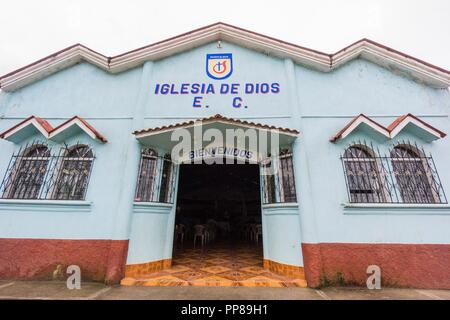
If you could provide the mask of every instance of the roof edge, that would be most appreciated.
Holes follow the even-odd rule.
[[[226,117],[219,114],[208,117],[200,118],[193,120],[177,123],[164,126],[133,131],[132,133],[136,136],[154,133],[158,133],[162,131],[174,130],[182,128],[191,127],[199,123],[205,124],[215,122],[226,122],[237,125],[252,127],[259,128],[257,129],[272,130],[279,131],[283,133],[296,136],[300,133],[298,130],[257,123],[250,121]]]
[[[18,132],[24,128],[29,125],[33,125],[43,134],[46,139],[51,140],[54,136],[59,134],[64,131],[69,127],[73,125],[78,125],[83,131],[94,139],[96,139],[106,144],[107,139],[101,134],[91,125],[85,120],[79,116],[75,116],[55,127],[52,126],[49,122],[42,118],[33,115],[29,117],[10,128],[0,134],[0,139],[4,139],[9,140],[8,138]],[[77,123],[77,121],[81,122],[81,126]],[[62,129],[60,133],[57,131]]]
[[[338,51],[333,54],[329,54],[294,44],[222,22],[218,22],[158,42],[111,57],[106,56],[78,43],[56,52],[34,62],[0,77],[0,89],[7,91],[13,91],[61,70],[69,67],[83,60],[93,64],[109,73],[118,73],[140,65],[147,61],[154,61],[218,40],[226,41],[261,52],[267,53],[276,57],[291,59],[298,64],[307,66],[323,72],[329,72],[352,60],[360,57],[388,69],[397,68],[402,74],[427,85],[438,88],[445,88],[450,87],[450,71],[411,56],[366,38],[361,39]]]
[[[387,138],[392,139],[404,129],[407,124],[412,123],[417,126],[423,130],[427,131],[435,137],[435,139],[445,138],[447,134],[440,130],[421,119],[417,117],[410,113],[403,115],[398,117],[386,127],[373,120],[369,117],[363,114],[360,114],[353,118],[337,133],[332,137],[328,140],[333,143],[350,135],[361,123],[365,123],[374,130],[378,131],[377,129],[384,132]],[[358,124],[358,120],[360,120]]]

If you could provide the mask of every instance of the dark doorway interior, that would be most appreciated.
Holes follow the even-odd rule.
[[[182,280],[190,285],[229,285],[237,281],[253,285],[256,277],[265,271],[263,267],[261,211],[259,175],[259,166],[255,164],[186,164],[180,166],[180,173],[177,197],[177,207],[173,259],[172,260],[172,276]]]
[[[182,245],[187,248],[193,245],[193,238],[196,234],[195,225],[206,225],[210,233],[204,245],[211,246],[216,243],[227,244],[238,242],[262,242],[262,235],[257,240],[251,233],[257,230],[245,230],[246,227],[261,225],[261,208],[259,174],[259,166],[255,164],[182,164],[180,168],[180,173],[177,198],[176,226],[183,225],[184,239],[176,238],[174,247]],[[201,245],[201,239],[196,239],[197,244]]]

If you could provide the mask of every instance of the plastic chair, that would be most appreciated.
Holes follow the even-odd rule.
[[[259,239],[260,235],[262,240],[262,225],[260,224],[256,224],[258,225],[255,225],[253,236],[256,243],[257,245],[259,241]]]
[[[182,224],[177,224],[176,227],[176,241],[180,241],[180,242],[183,246],[184,240],[186,229],[186,227]]]
[[[214,241],[216,237],[216,227],[215,222],[214,222],[210,220],[206,225],[206,228],[207,242]]]
[[[201,245],[203,249],[206,240],[207,234],[205,225],[195,225],[194,228],[194,240],[193,238],[194,246],[195,249],[197,238],[200,237],[201,241]]]

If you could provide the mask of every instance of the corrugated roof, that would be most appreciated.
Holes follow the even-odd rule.
[[[298,130],[275,126],[271,125],[267,125],[244,120],[226,117],[219,114],[208,117],[173,124],[164,126],[139,130],[134,131],[133,134],[137,135],[162,131],[178,129],[184,127],[188,127],[200,122],[204,124],[215,122],[224,122],[232,124],[260,128],[260,129],[273,130],[295,135],[299,134]]]

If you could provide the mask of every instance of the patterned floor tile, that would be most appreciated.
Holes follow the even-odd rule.
[[[240,271],[243,272],[255,274],[261,274],[266,272],[267,270],[266,271],[263,267],[257,266],[249,266],[247,267],[241,268]]]
[[[135,277],[136,279],[141,281],[143,279],[157,278],[167,276],[170,274],[165,271],[161,271],[157,272],[151,272],[146,274],[142,274]]]
[[[191,281],[201,279],[205,277],[205,272],[193,270],[189,271],[175,274],[177,278],[181,279],[185,281]]]
[[[172,263],[172,268],[139,276],[138,278],[124,278],[121,283],[123,285],[158,286],[241,286],[256,287],[260,286],[275,287],[306,287],[306,281],[302,279],[294,279],[274,274],[263,268],[263,255],[260,247],[241,245],[237,246],[223,245],[219,245],[221,244],[200,249],[198,248],[194,249],[187,246],[175,250]]]
[[[189,281],[189,285],[196,286],[235,286],[235,281],[218,276],[214,275],[192,281]]]
[[[238,260],[242,263],[243,263],[251,265],[262,265],[262,260],[246,258],[243,258]]]
[[[211,259],[206,259],[206,262],[216,265],[221,265],[225,263],[228,263],[232,260],[228,259],[218,258],[215,258]]]
[[[202,268],[200,270],[208,273],[215,274],[216,274],[229,271],[232,269],[218,265],[213,265],[213,266]]]
[[[283,287],[286,285],[283,285],[282,281],[276,280],[275,279],[263,276],[255,276],[257,277],[253,277],[240,281],[240,284],[244,286],[255,287],[259,286],[266,287]]]
[[[249,274],[245,272],[243,272],[236,270],[232,270],[222,273],[220,273],[219,276],[230,280],[237,281],[241,281],[245,280],[249,278]]]
[[[236,270],[240,270],[242,268],[249,267],[249,265],[235,260],[231,260],[230,262],[226,263],[223,264],[224,267],[228,267],[228,268]]]
[[[172,274],[181,272],[185,272],[186,271],[191,270],[191,268],[185,265],[180,265],[178,264],[173,266],[169,269],[164,270],[164,272]]]
[[[139,281],[142,286],[186,286],[187,284],[183,280],[173,276],[167,275],[163,276]]]
[[[178,264],[184,265],[192,263],[196,261],[195,259],[191,258],[180,258],[178,259],[177,257],[177,259],[173,261],[173,265]]]

